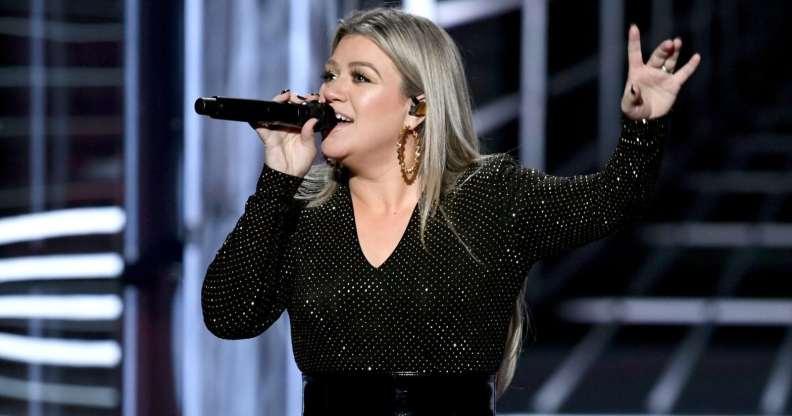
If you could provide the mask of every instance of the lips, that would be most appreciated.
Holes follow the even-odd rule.
[[[324,140],[337,130],[344,129],[346,125],[354,123],[354,119],[339,109],[333,107],[336,117],[336,122],[335,126],[327,130],[322,130],[322,140]]]
[[[345,128],[352,123],[342,122],[338,122],[334,127],[328,130],[323,130],[322,133],[322,138],[323,140],[330,136],[332,134],[337,131]]]

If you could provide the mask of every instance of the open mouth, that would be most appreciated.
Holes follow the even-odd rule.
[[[348,125],[353,123],[354,121],[348,117],[337,113],[336,116],[337,123],[334,127],[322,131],[322,139],[324,140],[334,132],[344,128]]]

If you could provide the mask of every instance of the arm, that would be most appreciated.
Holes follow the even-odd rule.
[[[627,222],[640,216],[652,193],[660,165],[667,119],[663,118],[641,122],[623,117],[622,132],[618,145],[603,171],[594,174],[566,177],[546,175],[535,170],[521,167],[509,156],[500,167],[498,175],[503,184],[505,233],[508,237],[508,245],[524,258],[536,259],[556,252],[562,249],[576,247],[601,238],[614,232]]]
[[[303,179],[273,169],[264,164],[255,193],[248,198],[244,212],[233,230],[227,237],[208,268],[203,284],[201,298],[204,321],[209,331],[221,338],[230,339],[251,338],[263,332],[281,315],[287,302],[285,277],[282,263],[290,233],[295,222],[296,202],[292,199]]]
[[[571,248],[600,238],[613,232],[627,221],[638,216],[651,195],[659,168],[666,118],[682,86],[695,71],[701,60],[700,54],[694,54],[686,64],[676,70],[682,43],[681,38],[669,39],[658,45],[645,64],[641,53],[640,33],[636,25],[631,25],[628,34],[628,74],[621,105],[623,125],[622,134],[615,152],[602,172],[586,176],[556,177],[523,168],[508,159],[500,171],[507,195],[505,200],[506,232],[513,240],[508,243],[521,254],[534,258],[543,256],[564,248]],[[645,125],[641,119],[650,120]]]

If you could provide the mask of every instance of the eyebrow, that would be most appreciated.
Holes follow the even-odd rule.
[[[376,73],[379,78],[383,78],[379,72],[374,65],[368,62],[362,61],[351,61],[353,62],[349,62],[348,66],[351,67],[358,66],[362,66],[367,67],[371,69]],[[337,66],[338,66],[338,63],[332,59],[329,59],[326,63],[326,65]]]

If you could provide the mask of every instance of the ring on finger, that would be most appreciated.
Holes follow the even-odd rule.
[[[665,63],[663,63],[661,67],[661,70],[669,74],[670,74],[674,73],[666,67]]]

